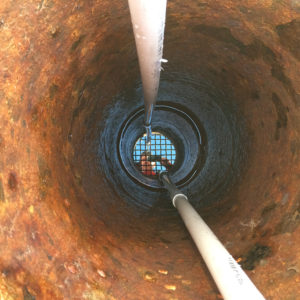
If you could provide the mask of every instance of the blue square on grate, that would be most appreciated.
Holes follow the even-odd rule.
[[[164,135],[158,132],[153,132],[151,138],[151,144],[149,145],[146,144],[146,134],[139,138],[136,143],[133,152],[133,158],[135,163],[138,168],[145,176],[156,177],[162,170],[166,170],[170,169],[175,162],[176,158],[176,150],[171,140]]]

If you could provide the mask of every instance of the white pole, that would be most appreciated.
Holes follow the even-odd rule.
[[[214,280],[225,300],[261,300],[265,299],[236,261],[233,258],[210,229],[189,202],[184,194],[176,194],[173,198],[173,204],[178,210],[184,222],[203,258]]]
[[[159,83],[162,58],[164,33],[166,9],[167,0],[128,0],[131,17],[135,39],[139,63],[142,80],[145,105],[145,126],[151,126],[152,111],[157,95]]]
[[[160,173],[159,177],[165,188],[169,191],[173,204],[177,209],[193,239],[208,268],[214,280],[225,300],[263,300],[265,299],[246,274],[239,265],[225,248],[196,211],[189,202],[186,196],[180,192],[172,182],[166,171]]]

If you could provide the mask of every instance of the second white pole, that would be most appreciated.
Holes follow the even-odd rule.
[[[173,204],[178,210],[184,222],[203,258],[216,284],[225,300],[265,300],[263,296],[239,265],[225,248],[188,201],[185,195],[181,194],[178,194],[173,197]]]

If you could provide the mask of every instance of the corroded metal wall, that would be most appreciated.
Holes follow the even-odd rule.
[[[178,217],[153,210],[144,212],[127,203],[109,183],[102,171],[97,150],[101,131],[105,125],[105,109],[119,93],[135,87],[139,76],[133,36],[126,1],[61,1],[49,0],[35,1],[5,0],[0,2],[0,295],[2,299],[220,299],[218,292]],[[300,6],[298,1],[215,1],[170,1],[168,8],[165,49],[165,57],[170,61],[164,72],[191,74],[196,78],[204,78],[224,93],[236,108],[246,130],[245,147],[247,151],[239,178],[216,205],[203,208],[201,212],[225,245],[247,270],[249,275],[267,299],[299,299],[300,274],[299,229],[300,211],[300,78],[299,69]]]

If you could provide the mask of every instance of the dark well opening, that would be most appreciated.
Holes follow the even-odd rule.
[[[0,240],[1,296],[13,299],[109,299],[217,299],[218,292],[181,221],[164,192],[158,188],[148,188],[133,181],[119,163],[118,144],[111,142],[119,138],[121,124],[142,106],[142,94],[134,42],[126,1],[44,1],[40,2],[22,1],[22,6],[5,0],[0,3],[0,65],[2,72],[0,78]],[[296,299],[298,295],[299,275],[299,175],[300,131],[299,114],[299,6],[296,1],[256,1],[247,3],[219,1],[172,1],[168,5],[164,55],[169,61],[163,72],[158,101],[162,105],[172,105],[190,115],[201,134],[201,160],[194,159],[198,167],[195,177],[181,184],[194,205],[235,258],[249,271],[249,275],[267,299]],[[185,144],[174,138],[179,150]]]

